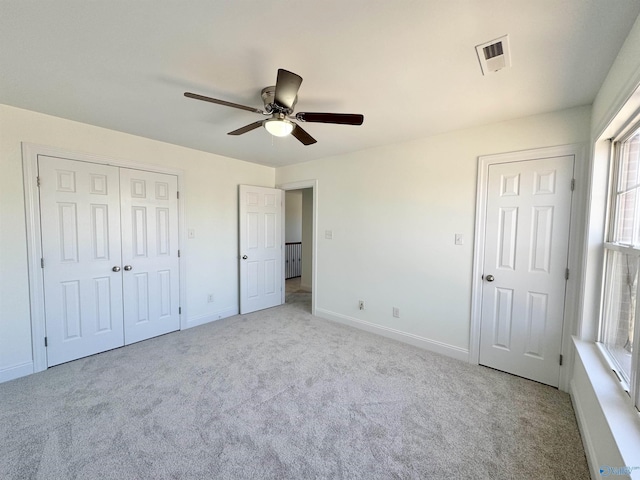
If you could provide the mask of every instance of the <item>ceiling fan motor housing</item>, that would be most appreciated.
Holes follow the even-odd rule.
[[[275,112],[282,113],[286,115],[290,115],[293,111],[297,102],[298,97],[296,96],[291,108],[287,108],[277,104],[275,101],[275,94],[276,86],[269,86],[262,89],[261,93],[261,97],[263,101],[265,110],[266,112],[271,113]]]

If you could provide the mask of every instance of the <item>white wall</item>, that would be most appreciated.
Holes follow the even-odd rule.
[[[187,277],[185,310],[189,326],[234,314],[238,311],[237,224],[237,190],[240,183],[274,187],[274,169],[92,126],[7,106],[0,105],[0,231],[0,381],[27,373],[32,360],[22,164],[21,141],[55,147],[74,152],[95,154],[132,162],[183,169],[186,184],[181,198],[186,204],[186,227],[195,230],[195,237],[182,246]],[[214,293],[214,303],[207,303],[208,293]]]
[[[590,106],[443,134],[407,143],[377,148],[276,169],[276,184],[312,179],[318,179],[317,284],[317,313],[322,316],[376,330],[462,358],[467,358],[470,322],[472,261],[476,192],[477,158],[482,155],[589,141]],[[465,243],[461,246],[454,245],[455,233],[463,234]],[[400,319],[392,318],[392,306],[400,309]],[[365,300],[366,310],[358,311],[358,300]],[[324,238],[327,230],[332,230],[332,240]]]
[[[285,191],[285,242],[289,243],[302,242],[302,191],[299,190]]]

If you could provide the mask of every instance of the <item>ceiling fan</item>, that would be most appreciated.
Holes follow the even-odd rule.
[[[280,68],[277,75],[276,85],[264,88],[261,93],[264,104],[264,110],[238,104],[188,92],[183,93],[186,97],[244,110],[264,115],[271,118],[257,121],[228,133],[230,135],[241,135],[262,126],[272,135],[282,137],[290,134],[307,146],[318,142],[296,123],[290,120],[297,120],[303,122],[357,125],[361,125],[364,119],[363,115],[357,114],[303,112],[293,113],[297,98],[298,91],[302,82],[302,77],[296,74]]]

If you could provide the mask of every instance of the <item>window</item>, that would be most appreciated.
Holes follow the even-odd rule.
[[[611,221],[605,246],[604,295],[600,331],[600,341],[616,372],[634,400],[636,407],[640,405],[639,356],[640,342],[638,303],[638,271],[640,267],[640,125],[636,124],[631,132],[615,140],[613,149],[612,188],[609,217]]]

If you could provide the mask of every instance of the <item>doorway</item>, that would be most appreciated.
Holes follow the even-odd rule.
[[[287,259],[285,254],[283,271],[284,285],[282,303],[290,303],[296,301],[308,301],[309,295],[311,299],[311,313],[315,315],[315,310],[317,294],[316,239],[317,198],[317,180],[310,180],[284,184],[277,187],[285,191],[283,237],[286,243],[294,244],[287,247],[295,254],[289,261],[299,262],[299,269],[287,267]],[[300,246],[300,256],[295,255],[298,242]]]
[[[309,188],[285,191],[285,303],[310,301],[310,295],[312,291],[311,281],[312,275],[312,248],[313,189]]]

